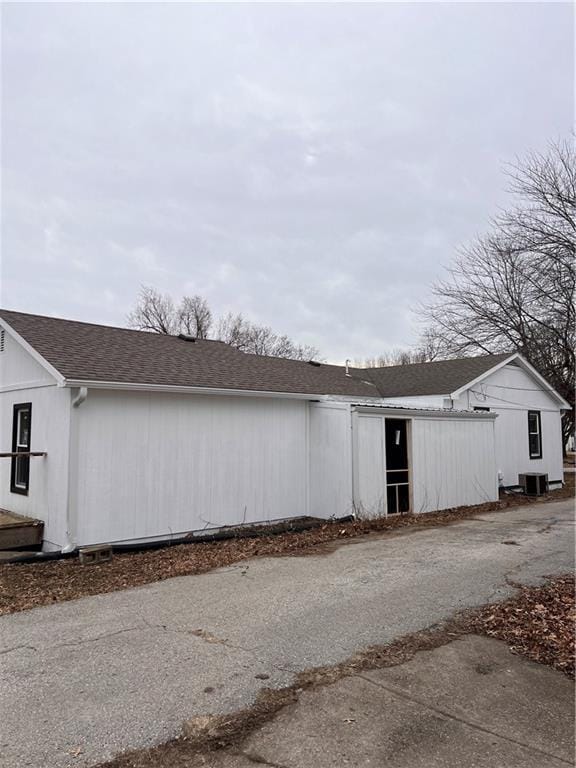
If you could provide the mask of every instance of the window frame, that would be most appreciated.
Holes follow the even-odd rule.
[[[32,402],[14,404],[13,409],[12,442],[12,453],[29,453],[31,450],[31,433],[32,411]],[[10,492],[24,495],[28,495],[30,483],[30,456],[19,459],[17,455],[11,457],[11,465]],[[20,421],[21,413],[28,410],[29,417],[28,440],[26,444],[19,442]],[[17,481],[19,461],[25,458],[27,459],[25,474],[25,483],[20,483]]]
[[[537,410],[530,410],[527,412],[528,430],[528,451],[530,460],[535,460],[542,459],[543,454],[542,447],[542,433],[541,412]],[[532,452],[531,443],[531,438],[534,434],[538,436],[538,451],[534,453]],[[536,416],[537,432],[531,431],[530,425],[532,416]]]

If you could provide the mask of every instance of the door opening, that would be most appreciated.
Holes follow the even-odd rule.
[[[408,448],[407,421],[400,419],[391,419],[385,418],[386,482],[387,514],[393,514],[409,513],[410,509],[410,478]]]

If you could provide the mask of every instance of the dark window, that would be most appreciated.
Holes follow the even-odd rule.
[[[538,459],[542,458],[542,446],[541,423],[541,415],[539,411],[528,411],[528,426],[529,448],[530,459]]]
[[[486,412],[490,412],[490,408],[488,407],[482,407],[476,406],[472,409],[475,411]]]
[[[31,440],[31,403],[14,405],[13,416],[12,452],[26,454],[30,452]],[[30,458],[27,454],[22,456],[13,456],[11,463],[11,492],[27,495],[29,487]]]

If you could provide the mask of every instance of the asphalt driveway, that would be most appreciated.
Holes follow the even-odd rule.
[[[161,742],[179,733],[182,721],[196,714],[231,711],[250,703],[261,685],[287,685],[298,671],[343,660],[356,651],[427,627],[462,609],[509,596],[514,591],[509,582],[537,583],[543,576],[564,573],[574,568],[574,502],[570,500],[487,514],[447,527],[404,531],[391,535],[354,540],[317,556],[258,559],[197,576],[187,576],[131,590],[92,597],[0,618],[0,765],[4,768],[90,766],[123,750]]]

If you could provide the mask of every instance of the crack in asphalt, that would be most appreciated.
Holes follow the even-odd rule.
[[[284,667],[266,660],[258,658],[256,649],[246,647],[234,644],[226,638],[219,638],[208,631],[201,628],[192,630],[191,629],[170,627],[166,625],[154,625],[146,623],[151,627],[160,628],[167,632],[171,632],[196,637],[209,644],[217,644],[246,653],[254,657],[257,662],[270,667],[279,671],[297,674],[299,670],[288,667]]]
[[[570,766],[575,764],[557,755],[541,749],[535,746],[493,730],[473,721],[458,716],[448,711],[430,704],[422,700],[403,691],[385,685],[361,674],[354,675],[365,681],[386,691],[392,695],[409,701],[425,708],[451,720],[458,722],[473,729],[504,740],[550,758],[551,758]]]
[[[44,649],[40,649],[35,646],[22,644],[0,650],[0,655],[6,654],[20,650],[30,650],[36,652],[54,650],[65,647],[73,647],[96,642],[122,634],[141,631],[148,629],[154,629],[197,638],[209,644],[222,645],[233,650],[237,650],[251,655],[258,663],[281,672],[286,672],[292,674],[297,674],[299,670],[273,663],[268,660],[263,660],[259,658],[255,649],[249,648],[234,644],[224,638],[220,638],[203,629],[192,629],[172,627],[162,624],[154,624],[142,619],[143,625],[125,628],[101,634],[94,637],[68,641],[49,646]]]
[[[26,650],[39,651],[35,646],[27,645],[18,645],[0,650],[0,655],[7,654],[19,650]]]

